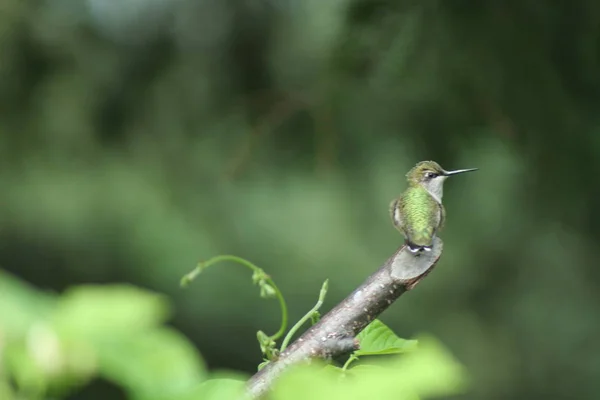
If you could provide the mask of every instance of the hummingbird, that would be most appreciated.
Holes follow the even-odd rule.
[[[394,225],[405,237],[405,243],[409,251],[417,256],[423,251],[431,251],[434,237],[443,229],[446,214],[444,206],[442,205],[443,185],[446,179],[450,176],[477,170],[476,168],[447,171],[434,161],[423,161],[416,164],[406,175],[408,183],[408,187],[401,196],[390,203],[390,214]]]

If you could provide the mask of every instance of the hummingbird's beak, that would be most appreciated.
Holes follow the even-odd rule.
[[[463,173],[468,172],[475,171],[479,169],[477,168],[473,168],[469,169],[463,169],[451,171],[444,171],[444,175],[446,176],[449,176]]]

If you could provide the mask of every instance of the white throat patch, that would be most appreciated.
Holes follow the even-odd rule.
[[[426,183],[424,186],[428,192],[438,203],[442,204],[443,190],[443,186],[444,182],[447,177],[445,176],[439,176]]]

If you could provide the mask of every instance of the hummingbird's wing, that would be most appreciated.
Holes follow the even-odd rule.
[[[446,213],[445,208],[443,204],[439,203],[440,211],[440,216],[437,231],[436,229],[436,234],[442,230],[445,225],[446,215]]]
[[[431,247],[433,244],[433,239],[443,217],[440,205],[426,190],[420,187],[414,187],[406,190],[399,200],[398,208],[403,224],[403,228],[407,241],[415,247]]]
[[[400,200],[401,199],[397,198],[392,201],[391,202],[389,206],[389,212],[393,223],[396,228],[397,229],[404,233],[404,230],[402,217],[400,205]]]

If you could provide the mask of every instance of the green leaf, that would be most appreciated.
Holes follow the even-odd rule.
[[[332,364],[328,364],[323,368],[326,370],[335,373],[340,374],[344,373],[343,369]]]
[[[200,356],[192,344],[181,334],[169,328],[160,328],[141,334],[119,339],[107,340],[101,343],[98,350],[100,373],[108,379],[125,387],[133,399],[164,399],[170,396],[178,395],[189,392],[205,378],[205,368],[201,361]]]
[[[385,372],[386,369],[387,368],[381,365],[371,364],[360,364],[346,371],[346,373],[356,376],[360,376],[367,375],[373,373],[380,373]]]
[[[38,291],[11,275],[5,272],[0,270],[0,333],[6,339],[22,337],[31,327],[35,323],[46,319],[50,314],[55,304],[56,300],[54,296]]]
[[[34,359],[29,352],[25,341],[22,341],[14,343],[5,349],[3,356],[5,365],[11,374],[16,386],[21,392],[26,393],[32,398],[42,397],[48,388],[49,384],[49,379],[48,375],[38,363]]]
[[[328,368],[321,363],[292,367],[274,386],[270,400],[302,400],[306,399],[317,400],[329,400],[333,399],[356,400],[368,399],[387,400],[419,400],[413,392],[403,390],[397,375],[387,368],[380,368],[376,370],[369,370],[364,373],[356,375],[343,375],[339,369]]]
[[[339,369],[328,368],[320,363],[293,367],[275,383],[270,399],[275,400],[330,400],[336,398],[347,400],[361,400],[367,398],[382,400],[416,400],[438,396],[462,393],[466,386],[465,371],[439,343],[430,337],[420,339],[419,349],[402,356],[394,356],[383,361],[378,365],[360,365],[341,375]]]
[[[244,393],[246,381],[228,378],[222,378],[220,379],[210,379],[197,386],[190,392],[182,396],[176,398],[176,400],[241,400],[246,398]]]
[[[4,350],[4,359],[6,368],[19,388],[19,392],[27,393],[26,398],[64,398],[74,389],[88,383],[96,372],[94,355],[85,346],[81,347],[74,343],[65,343],[59,342],[59,338],[55,337],[53,332],[46,327],[37,325],[33,327],[26,340],[12,341]]]
[[[168,304],[165,298],[158,294],[128,285],[85,285],[71,289],[64,294],[60,300],[53,319],[55,328],[62,334],[83,338],[101,338],[111,335],[136,332],[159,324],[165,320],[168,315]]]
[[[338,382],[341,373],[330,368],[326,368],[326,365],[319,360],[309,365],[293,366],[274,384],[270,397],[271,400],[302,400],[306,399],[317,400],[330,400],[336,398],[346,398],[337,396],[341,394],[342,387]]]
[[[419,336],[419,350],[407,354],[398,359],[394,364],[395,371],[410,387],[416,393],[423,397],[446,396],[452,394],[459,394],[464,392],[469,384],[466,370],[440,342],[431,336]]]
[[[14,395],[13,389],[9,383],[2,379],[2,376],[0,376],[0,399],[9,400],[14,400],[16,399],[16,395]]]
[[[417,347],[417,340],[408,340],[400,338],[387,326],[379,320],[377,318],[367,326],[357,337],[361,348],[353,353],[357,356],[400,354],[410,351],[414,351]]]

